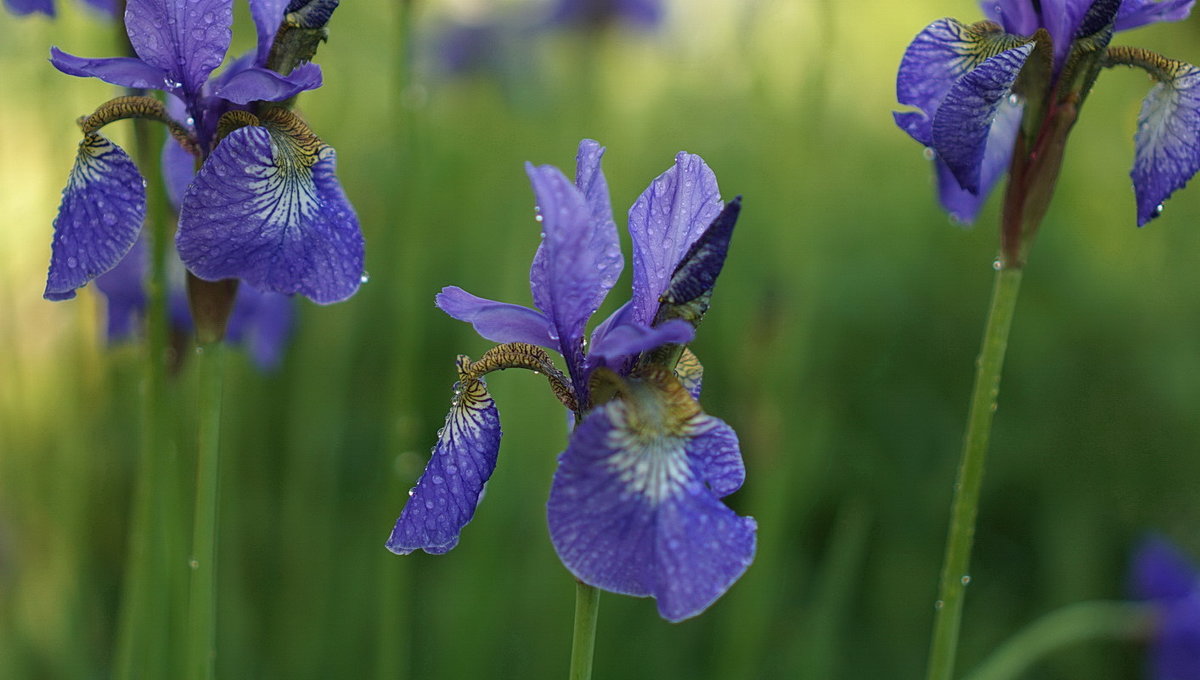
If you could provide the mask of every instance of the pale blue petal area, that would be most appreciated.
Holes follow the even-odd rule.
[[[740,517],[720,502],[700,475],[710,467],[703,457],[709,453],[708,434],[696,431],[699,424],[688,420],[679,436],[643,427],[646,414],[636,413],[630,404],[618,399],[594,410],[573,432],[567,449],[560,457],[547,508],[551,540],[565,566],[581,581],[612,592],[657,598],[660,615],[674,622],[698,615],[724,593],[748,567],[754,556],[756,524],[752,518]]]
[[[56,14],[53,0],[4,0],[4,5],[10,12],[19,16],[28,15],[34,13],[41,13],[53,18]]]
[[[146,200],[144,180],[130,157],[119,147],[99,134],[90,134],[80,143],[74,166],[68,179],[54,224],[51,258],[44,297],[50,300],[73,299],[76,289],[115,267],[135,244],[145,216]]]
[[[1196,0],[1124,0],[1121,5],[1116,18],[1115,30],[1120,31],[1128,30],[1150,23],[1165,21],[1180,21],[1188,18]]]
[[[483,494],[484,486],[495,470],[501,437],[501,427],[496,407],[482,380],[474,380],[464,384],[456,384],[452,406],[431,457],[415,488],[409,492],[409,498],[386,544],[389,551],[404,555],[419,549],[431,554],[443,554],[457,545],[462,528],[470,521]]]
[[[618,360],[635,356],[645,351],[654,349],[666,344],[686,344],[692,341],[695,335],[695,328],[686,321],[676,319],[651,327],[635,323],[622,324],[611,328],[597,338],[590,350],[589,356],[605,359],[609,365]]]
[[[1175,191],[1183,187],[1200,168],[1200,69],[1186,63],[1172,61],[1173,71],[1168,79],[1155,85],[1145,99],[1141,108],[1135,140],[1135,160],[1131,174],[1136,198],[1138,226],[1142,226],[1162,213],[1162,203]]]
[[[262,67],[252,67],[241,70],[227,79],[214,89],[214,95],[240,105],[248,104],[254,101],[280,101],[288,99],[304,91],[318,88],[323,84],[321,67],[315,63],[307,62],[299,66],[286,76]]]
[[[265,65],[268,55],[277,32],[284,18],[285,10],[288,4],[287,0],[253,0],[250,4],[250,9],[257,33],[257,43],[255,63],[260,66]]]
[[[524,306],[493,301],[475,296],[456,286],[447,286],[436,297],[436,305],[451,317],[472,324],[476,331],[484,338],[501,344],[515,342],[529,343],[557,351],[559,342],[551,338],[551,325],[542,313]]]
[[[243,283],[238,289],[237,295],[227,326],[226,338],[229,343],[245,345],[254,363],[260,370],[267,371],[274,370],[281,363],[294,322],[294,300],[289,296],[260,291]]]
[[[186,150],[174,139],[168,135],[165,139],[161,159],[162,170],[164,185],[168,199],[175,211],[179,211],[184,193],[196,174],[196,157]]]
[[[145,62],[166,72],[170,80],[178,83],[189,98],[197,96],[210,73],[222,63],[231,40],[232,0],[128,0],[125,15],[127,32],[136,53]]]
[[[50,63],[60,71],[69,75],[80,77],[94,77],[110,84],[131,88],[148,89],[173,90],[172,81],[167,72],[160,68],[146,63],[139,59],[130,57],[100,58],[83,58],[62,51],[55,47],[51,47]]]
[[[1000,24],[1009,33],[1024,36],[1031,36],[1039,26],[1039,16],[1037,11],[1030,0],[981,0],[979,4],[988,18]]]
[[[939,158],[945,162],[963,189],[976,194],[981,193],[983,162],[993,122],[1010,95],[1012,85],[1035,45],[1031,43],[999,53],[965,75],[949,91],[938,109],[933,122],[933,147]]]
[[[204,280],[239,278],[261,290],[285,294],[300,293],[323,305],[350,297],[360,287],[363,268],[363,241],[356,216],[335,177],[335,154],[332,148],[317,141],[299,139],[286,130],[251,126],[232,131],[212,153],[184,195],[176,244],[181,258],[190,271]]]
[[[144,284],[146,272],[146,249],[144,239],[139,238],[133,247],[112,270],[95,278],[95,284],[106,300],[106,336],[109,343],[116,343],[135,335],[145,311],[147,300]]]
[[[934,160],[937,175],[939,199],[943,207],[954,221],[964,225],[972,224],[993,188],[1008,172],[1017,135],[1019,131],[1024,104],[1008,98],[1000,107],[990,130],[981,167],[979,192],[975,194],[963,189],[944,162]]]
[[[629,211],[629,230],[633,244],[633,279],[632,320],[647,326],[653,322],[659,306],[659,297],[665,292],[673,273],[686,253],[723,208],[716,176],[700,156],[680,151],[676,157],[674,165],[655,179],[639,197]]]

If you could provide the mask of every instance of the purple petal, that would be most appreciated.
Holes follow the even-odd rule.
[[[85,0],[86,4],[104,13],[107,18],[119,18],[119,12],[121,8],[117,0]]]
[[[639,197],[629,211],[629,230],[632,238],[634,263],[632,308],[633,320],[644,325],[652,324],[659,305],[659,297],[666,289],[672,275],[683,257],[721,210],[722,203],[715,175],[700,156],[679,152],[673,166],[654,180]]]
[[[118,342],[134,334],[143,315],[147,302],[144,284],[146,269],[146,251],[144,239],[138,239],[133,247],[112,270],[95,278],[96,287],[105,295],[107,303],[107,326],[106,337],[110,343]]]
[[[1163,538],[1155,536],[1144,540],[1135,553],[1132,569],[1132,590],[1135,598],[1145,600],[1172,600],[1182,598],[1200,589],[1200,573],[1179,549]]]
[[[184,193],[196,174],[196,158],[169,135],[165,138],[161,161],[164,185],[168,199],[175,211],[179,211]]]
[[[233,344],[245,343],[252,359],[259,369],[267,371],[277,368],[281,361],[293,325],[294,305],[291,297],[274,293],[259,291],[250,285],[239,285],[236,299],[228,323],[226,339]]]
[[[633,323],[623,324],[610,328],[602,335],[597,335],[588,357],[607,359],[610,365],[617,360],[638,355],[642,352],[656,348],[666,344],[685,344],[694,340],[695,330],[687,321],[674,319],[653,327]]]
[[[239,278],[261,290],[285,294],[300,293],[323,305],[349,298],[360,286],[363,267],[363,242],[358,221],[335,176],[335,154],[332,148],[295,130],[273,127],[247,126],[230,133],[212,153],[184,195],[176,244],[181,257],[188,269],[204,280]]]
[[[1159,627],[1151,644],[1150,659],[1151,677],[1161,680],[1193,680],[1200,677],[1200,591],[1194,591],[1186,597],[1164,604],[1159,619]]]
[[[1040,17],[1030,0],[981,0],[980,5],[989,19],[1001,24],[1006,32],[1023,36],[1031,36],[1039,26]]]
[[[254,101],[280,101],[288,99],[303,91],[315,89],[322,85],[322,73],[319,65],[308,62],[299,66],[286,76],[264,68],[258,67],[247,68],[238,72],[222,82],[214,91],[215,95],[237,104],[244,105]]]
[[[167,72],[133,57],[99,58],[92,59],[75,56],[52,47],[50,61],[54,67],[66,74],[79,77],[94,77],[111,84],[130,88],[171,90],[170,81]]]
[[[934,149],[940,159],[944,161],[964,189],[976,194],[981,193],[981,178],[984,155],[993,121],[1011,92],[1011,87],[1033,47],[1031,43],[999,53],[960,78],[947,94],[934,117],[932,131]]]
[[[1138,226],[1144,225],[1162,213],[1162,204],[1174,191],[1183,187],[1200,168],[1200,69],[1187,63],[1168,60],[1173,70],[1165,75],[1167,79],[1156,84],[1144,100],[1139,116],[1135,142],[1135,162],[1131,173],[1136,197]]]
[[[1196,0],[1124,0],[1121,5],[1116,18],[1115,30],[1120,31],[1128,30],[1150,23],[1165,21],[1178,21],[1187,19]]]
[[[339,4],[339,0],[289,0],[285,14],[294,15],[300,26],[309,29],[319,29],[325,27]]]
[[[465,385],[456,384],[452,406],[431,457],[416,487],[409,492],[410,496],[386,544],[389,550],[398,554],[408,554],[420,548],[429,554],[443,554],[457,545],[462,528],[471,520],[483,493],[484,486],[494,471],[500,444],[501,432],[497,409],[482,380],[474,380]]]
[[[41,13],[54,18],[56,13],[53,0],[4,0],[4,4],[11,13],[22,16],[34,13]]]
[[[558,342],[552,339],[549,321],[538,311],[522,306],[489,300],[475,296],[456,286],[447,286],[436,297],[436,305],[451,317],[471,324],[482,337],[497,343],[523,342],[557,350]]]
[[[81,142],[54,224],[51,258],[44,298],[51,300],[73,299],[76,289],[115,267],[134,245],[144,220],[146,205],[144,181],[135,164],[123,150],[99,134],[92,133]]]
[[[699,614],[725,592],[747,568],[755,555],[755,520],[738,516],[721,502],[705,481],[728,490],[738,476],[730,467],[729,439],[719,420],[705,415],[690,401],[679,402],[677,393],[667,396],[656,387],[633,383],[631,399],[612,401],[594,410],[573,432],[567,449],[560,457],[547,506],[551,540],[565,566],[580,580],[612,592],[657,598],[660,615],[674,622]],[[691,403],[691,413],[681,414],[675,405]]]
[[[232,0],[127,0],[125,19],[128,35],[136,53],[143,61],[164,71],[170,80],[178,83],[189,98],[198,95],[209,74],[221,64],[230,44],[232,17]]]
[[[288,4],[287,0],[254,0],[249,3],[257,34],[257,46],[255,63],[260,66],[265,64],[275,37],[284,18],[285,10]]]
[[[965,225],[973,223],[993,187],[1008,171],[1025,104],[1018,102],[1014,103],[1010,97],[1002,103],[989,131],[980,172],[979,192],[974,194],[962,188],[944,162],[936,159],[935,166],[938,182],[939,198],[943,207],[954,220]]]
[[[696,325],[707,309],[708,302],[727,255],[733,231],[740,213],[741,197],[737,196],[728,203],[683,257],[671,277],[668,287],[660,296],[660,306],[655,318],[683,318]]]

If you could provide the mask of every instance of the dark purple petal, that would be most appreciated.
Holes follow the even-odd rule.
[[[932,131],[934,149],[940,159],[945,162],[964,190],[977,194],[981,193],[981,178],[984,155],[993,121],[1011,92],[1011,87],[1034,46],[1030,43],[997,54],[960,78],[947,94],[934,117]]]
[[[322,85],[322,73],[319,65],[309,62],[299,66],[286,76],[261,67],[254,67],[241,70],[227,79],[214,89],[214,95],[237,104],[244,105],[254,101],[280,101],[288,99],[303,91],[315,89]]]
[[[1019,131],[1024,105],[1009,98],[1001,104],[988,136],[980,173],[979,193],[974,194],[962,188],[945,163],[935,159],[935,171],[937,175],[939,200],[952,219],[967,226],[974,221],[995,184],[1008,173],[1016,138]]]
[[[694,339],[695,329],[684,320],[671,320],[654,327],[633,323],[623,324],[610,328],[602,335],[596,336],[595,341],[590,350],[589,357],[606,359],[609,365],[616,361],[627,357],[631,357],[666,344],[686,344]]]
[[[94,77],[111,84],[129,88],[172,90],[171,81],[166,71],[131,57],[99,58],[92,59],[79,57],[64,52],[52,46],[50,61],[60,72],[79,77]]]
[[[360,286],[363,267],[363,241],[356,216],[336,179],[334,149],[292,128],[249,126],[231,132],[212,153],[184,195],[176,244],[182,259],[190,271],[206,281],[237,277],[262,290],[285,294],[300,293],[323,305],[349,298]]]
[[[473,380],[464,385],[456,384],[452,406],[431,457],[416,487],[409,492],[409,498],[386,544],[389,550],[398,554],[408,554],[420,548],[429,554],[443,554],[457,545],[462,528],[471,520],[483,493],[484,486],[494,471],[500,444],[501,432],[497,409],[482,380]]]
[[[655,320],[681,318],[696,326],[708,307],[708,302],[724,264],[730,244],[733,231],[740,213],[741,197],[737,196],[728,203],[683,257],[671,277],[668,287],[660,296],[660,304]]]
[[[697,615],[724,593],[749,565],[754,556],[756,524],[752,518],[739,517],[721,502],[705,481],[728,490],[738,476],[730,466],[729,440],[721,422],[701,413],[676,381],[670,395],[647,383],[631,383],[631,398],[612,401],[591,412],[572,434],[567,450],[560,457],[547,506],[551,540],[564,564],[580,581],[618,593],[657,598],[660,615],[674,622]],[[692,404],[685,414],[677,407]]]
[[[146,205],[144,181],[135,164],[123,150],[99,134],[92,133],[81,142],[54,224],[51,258],[44,297],[53,301],[74,298],[76,289],[115,267],[134,245],[144,220]]]
[[[715,175],[700,156],[679,152],[673,166],[655,179],[639,197],[629,211],[629,230],[633,243],[634,270],[633,275],[632,320],[645,325],[652,323],[659,305],[659,297],[666,289],[672,275],[683,257],[721,210],[722,203]]]
[[[164,185],[168,199],[175,211],[179,211],[184,193],[196,174],[196,158],[169,135],[165,138],[161,161]]]
[[[330,19],[332,14],[340,4],[339,0],[289,0],[286,10],[287,15],[293,14],[301,27],[309,29],[319,29],[325,27]]]
[[[1195,680],[1200,677],[1200,590],[1194,590],[1186,597],[1163,604],[1159,618],[1159,627],[1151,643],[1150,658],[1151,676],[1157,680]]]
[[[523,306],[489,300],[475,296],[456,286],[447,286],[436,297],[436,305],[451,317],[471,324],[483,338],[499,343],[523,342],[558,351],[558,342],[551,338],[551,328],[549,322],[542,313]]]
[[[1132,29],[1150,23],[1165,21],[1179,21],[1185,19],[1189,16],[1195,0],[1124,0],[1121,5],[1116,18],[1115,30],[1120,31]]]
[[[1131,173],[1136,197],[1138,226],[1144,225],[1162,213],[1162,204],[1174,191],[1183,187],[1200,168],[1200,69],[1183,62],[1169,61],[1173,69],[1164,80],[1153,87],[1142,104],[1135,136],[1135,162]]]
[[[1145,600],[1172,600],[1186,597],[1200,588],[1200,573],[1184,554],[1171,543],[1162,538],[1155,536],[1144,540],[1135,553],[1132,568],[1132,591],[1135,598]]]
[[[246,344],[251,357],[257,367],[265,371],[276,369],[281,361],[293,325],[294,305],[291,297],[269,292],[261,292],[251,286],[244,284],[239,286],[233,309],[228,322],[226,338],[232,344]]]
[[[260,66],[265,65],[268,55],[277,32],[284,18],[285,10],[288,4],[287,0],[252,0],[249,5],[257,33],[257,45],[255,63]]]
[[[981,0],[979,4],[989,19],[1002,25],[1006,32],[1023,36],[1030,36],[1038,29],[1040,17],[1030,0]]]
[[[27,15],[33,13],[41,13],[51,17],[55,16],[55,8],[53,0],[4,0],[5,7],[12,13],[18,15]]]
[[[107,317],[106,336],[110,343],[118,342],[134,334],[144,313],[147,301],[144,285],[146,270],[146,251],[144,239],[138,239],[133,247],[112,270],[95,278],[95,285],[105,296],[107,304],[106,317]]]
[[[128,35],[136,53],[143,61],[166,72],[169,80],[180,85],[189,98],[198,95],[209,74],[222,63],[231,40],[232,0],[127,0],[125,19]]]

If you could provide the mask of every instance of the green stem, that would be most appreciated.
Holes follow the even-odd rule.
[[[1007,680],[1018,677],[1048,653],[1069,645],[1092,639],[1111,638],[1136,640],[1144,637],[1152,625],[1153,611],[1151,606],[1144,603],[1093,601],[1072,604],[1047,614],[1019,632],[994,651],[974,672],[966,676],[967,680]]]
[[[214,676],[215,648],[217,530],[219,490],[219,445],[222,387],[222,343],[214,342],[200,347],[198,352],[199,390],[198,412],[199,426],[196,492],[188,615],[187,677],[193,680],[208,680]]]
[[[1004,357],[1022,276],[1021,268],[1001,268],[996,273],[991,304],[977,367],[969,417],[951,511],[951,521],[948,533],[930,650],[927,680],[951,680],[953,675],[965,588],[969,580],[969,566],[979,499],[991,426],[997,399]]]
[[[572,652],[569,679],[574,680],[591,680],[600,591],[596,588],[586,584],[581,581],[576,581],[576,606],[574,624]]]

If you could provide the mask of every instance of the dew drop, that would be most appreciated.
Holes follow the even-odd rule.
[[[961,578],[961,582],[963,586],[967,586],[971,582],[971,578],[970,575],[963,575]]]
[[[407,493],[407,494],[410,498],[414,495],[416,490],[415,487],[414,488],[410,488]]]
[[[1020,97],[1014,93],[1010,93],[1007,99],[1008,103],[1014,106],[1020,103]]]
[[[1162,214],[1164,210],[1164,206],[1161,202],[1153,208],[1153,213],[1156,217]]]
[[[1002,260],[999,257],[992,262],[992,268],[997,271],[1001,270],[1003,266]]]
[[[935,150],[931,147],[925,147],[922,152],[923,156],[926,160],[932,161],[936,158],[936,154]]]
[[[360,277],[360,284],[364,284],[368,283],[370,279],[370,275],[367,271],[363,271],[362,275]]]
[[[943,609],[945,603],[941,600],[937,600],[934,604],[934,608],[935,610],[939,610]]]
[[[189,561],[188,565],[191,569],[195,570],[199,568],[199,561],[193,558]]]
[[[76,268],[78,265],[78,260],[74,257],[68,257],[67,262],[67,266],[72,269]]]

